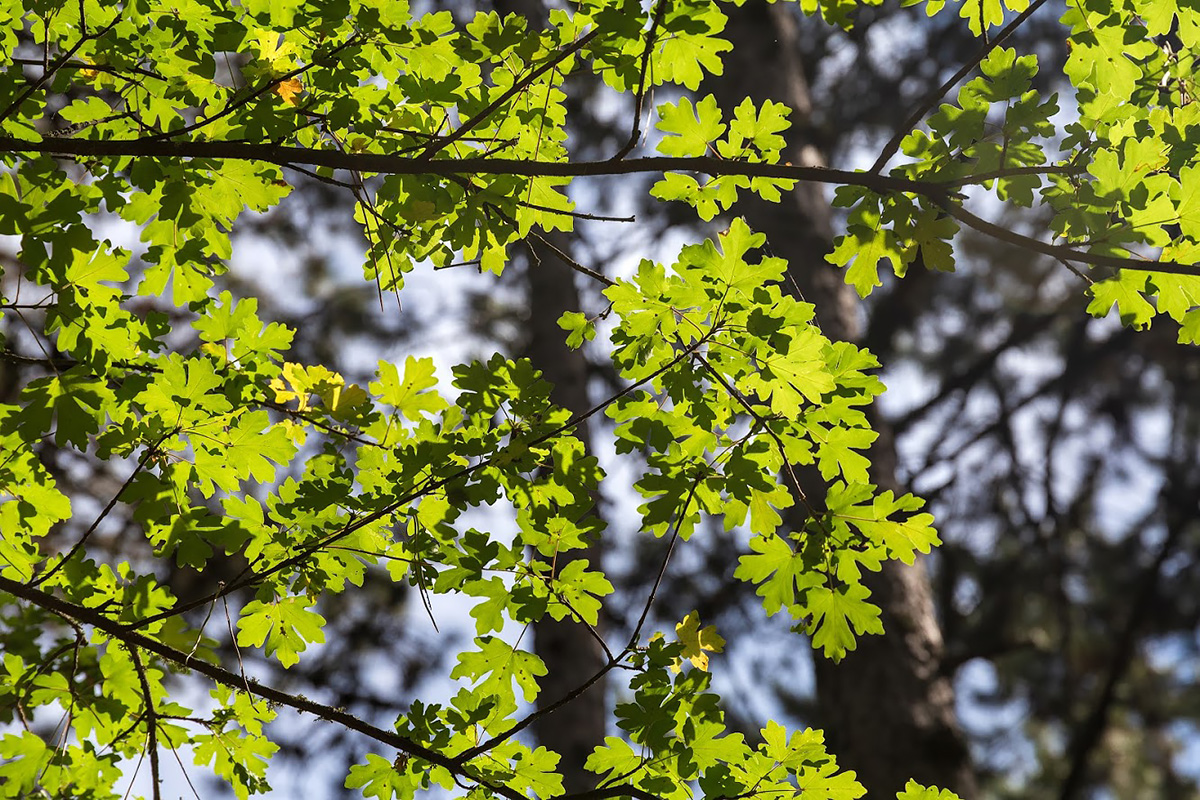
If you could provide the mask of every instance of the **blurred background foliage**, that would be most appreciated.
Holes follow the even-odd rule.
[[[1138,332],[1086,315],[1086,281],[1054,261],[962,234],[954,274],[914,270],[903,280],[890,279],[856,310],[866,346],[879,357],[889,391],[878,412],[895,437],[897,482],[929,500],[945,543],[927,563],[944,646],[937,669],[952,682],[980,798],[1189,798],[1200,792],[1197,625],[1200,621],[1200,359],[1165,326]],[[434,353],[442,367],[492,352],[529,353],[535,318],[553,310],[528,303],[531,270],[560,269],[539,242],[515,251],[503,278],[481,277],[471,265],[415,274],[399,302],[362,278],[363,239],[351,216],[352,197],[339,188],[309,180],[284,204],[246,224],[221,288],[258,297],[262,318],[283,321],[297,331],[291,360],[327,366],[365,384],[377,360]],[[792,52],[812,101],[792,135],[835,167],[866,166],[911,110],[979,47],[951,13],[929,21],[919,9],[863,9],[849,33],[797,15]],[[448,607],[426,608],[421,595],[391,583],[381,568],[357,591],[326,599],[327,643],[287,673],[246,657],[247,667],[288,691],[302,691],[388,726],[411,698],[437,688],[460,633]],[[745,536],[715,529],[697,536],[669,569],[656,611],[663,625],[695,609],[730,642],[714,668],[730,719],[751,737],[767,716],[792,724],[838,727],[817,701],[812,651],[776,620],[763,620],[748,586],[731,578]],[[642,255],[671,259],[680,243],[723,228],[696,224],[690,211],[652,201],[638,177],[578,182],[573,198],[585,212],[637,216],[638,225],[581,222],[562,245],[576,261],[607,275],[626,274]],[[290,726],[284,714],[274,734],[285,748],[270,774],[280,796],[337,796],[346,791],[318,765],[348,767],[358,759],[351,733],[333,726]],[[630,530],[632,497],[613,492],[600,505],[611,525],[604,560],[619,591],[606,613],[606,628],[619,639],[654,579],[664,544]],[[625,143],[632,109],[601,87],[576,82],[572,150],[576,158],[604,157]],[[41,455],[80,509],[100,508],[121,484],[103,465],[45,444]],[[1040,91],[1055,91],[1066,54],[1056,10],[1048,6],[1017,33],[1010,45],[1040,55]],[[48,346],[33,308],[3,318],[8,351],[35,356]],[[0,362],[0,401],[7,401],[43,368],[10,357]],[[222,577],[180,570],[166,577],[180,596],[197,595]],[[614,381],[599,358],[580,361],[586,389],[599,398]],[[599,285],[578,278],[579,305],[591,317],[604,309]],[[123,557],[150,558],[149,552],[125,552],[137,538],[114,526],[99,532]],[[1045,231],[1036,211],[996,222],[1035,233]],[[231,649],[219,607],[208,630]],[[776,29],[750,29],[764,50],[775,45]],[[0,247],[7,282],[15,279],[16,256]],[[471,1],[449,4],[460,22],[474,12]],[[832,271],[816,251],[801,270]],[[593,428],[594,448],[608,458],[605,431]]]

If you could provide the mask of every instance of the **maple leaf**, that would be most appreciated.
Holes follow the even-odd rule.
[[[698,611],[691,611],[675,628],[678,639],[684,646],[683,657],[688,659],[697,668],[707,671],[709,663],[708,652],[721,653],[726,642],[716,631],[715,626],[700,627]],[[679,665],[674,665],[674,671],[679,671]]]
[[[298,104],[297,98],[304,90],[303,83],[297,78],[294,77],[278,82],[273,89],[274,93],[278,95],[287,103],[294,106]]]
[[[908,780],[903,791],[897,794],[897,800],[959,800],[959,796],[948,790],[926,787],[912,780]]]

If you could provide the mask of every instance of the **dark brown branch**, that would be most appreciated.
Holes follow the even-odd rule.
[[[21,311],[19,310],[36,311],[45,310],[53,307],[53,303],[42,301],[35,304],[21,303],[0,303],[0,311],[4,310],[8,310]]]
[[[931,91],[903,123],[884,147],[869,172],[879,174],[887,162],[898,150],[903,140],[949,90],[985,60],[990,53],[1014,33],[1018,27],[1022,24],[1046,2],[1046,0],[1035,0],[1029,7],[1015,18],[993,39],[985,42],[972,58],[965,63],[952,77],[939,87]]]
[[[121,642],[131,649],[138,648],[154,654],[176,665],[204,675],[217,683],[302,712],[306,712],[366,736],[376,741],[448,770],[453,774],[482,785],[508,800],[528,800],[522,794],[504,786],[486,783],[470,773],[459,761],[427,747],[412,739],[370,724],[342,710],[250,680],[220,667],[198,659],[133,630],[94,609],[79,606],[53,595],[0,575],[0,590],[44,609],[66,620],[89,625]]]
[[[627,784],[622,784],[576,793],[563,795],[555,800],[610,800],[627,797],[637,800],[661,800],[660,797],[635,786]]]
[[[538,177],[607,176],[675,171],[703,173],[711,176],[732,175],[785,179],[824,184],[860,186],[878,193],[906,192],[928,198],[964,225],[999,240],[1062,260],[1099,266],[1186,275],[1200,275],[1200,266],[1170,261],[1152,261],[1084,252],[1065,245],[1047,244],[988,222],[961,207],[955,184],[826,168],[728,160],[710,157],[649,157],[618,161],[561,162],[491,158],[422,160],[387,155],[228,142],[182,142],[127,140],[99,141],[68,138],[31,142],[0,136],[0,152],[37,152],[87,158],[116,157],[226,159],[261,161],[286,166],[299,164],[380,174],[414,174],[452,176],[468,174],[516,175]]]
[[[942,185],[948,187],[962,187],[981,184],[998,179],[1030,175],[1066,175],[1070,176],[1083,174],[1086,169],[1068,163],[1067,165],[1055,165],[1012,167],[1002,168],[981,173],[971,174],[955,180],[945,181]]]
[[[607,286],[615,286],[616,282],[599,272],[583,265],[557,247],[545,237],[532,232],[530,238],[534,238],[553,252],[561,261],[572,269]],[[540,262],[535,249],[527,239],[526,244],[532,256]]]
[[[135,66],[125,66],[119,67],[103,64],[94,64],[78,61],[69,61],[58,64],[57,69],[68,69],[84,71],[92,71],[124,77],[131,73],[160,80],[167,80],[164,76],[151,70]],[[41,59],[19,58],[9,59],[12,63],[24,66],[39,66],[43,63]]]
[[[1003,242],[1050,256],[1056,259],[1114,268],[1184,275],[1200,275],[1200,265],[1166,261],[1154,261],[1084,252],[1065,245],[1054,245],[1010,230],[983,219],[955,203],[935,200],[946,213],[968,227]]]
[[[3,348],[0,352],[0,360],[5,362],[40,366],[55,370],[66,369],[76,366],[79,362],[73,359],[65,358],[49,358],[25,356]]]
[[[238,142],[137,140],[90,140],[63,137],[35,142],[0,136],[0,152],[16,153],[33,152],[79,158],[187,158],[261,161],[285,167],[295,165],[394,175],[516,175],[532,177],[565,177],[610,176],[674,171],[695,172],[712,176],[731,175],[785,179],[834,185],[856,185],[881,193],[902,192],[941,197],[950,194],[950,187],[944,184],[828,168],[727,160],[713,157],[649,157],[617,161],[551,161],[526,159],[480,158],[423,160],[395,155],[347,152]]]
[[[637,217],[631,216],[621,217],[558,209],[526,201],[517,200],[517,205],[534,210],[552,214],[590,221],[629,223],[635,222]]]
[[[327,433],[366,447],[380,447],[379,443],[370,440],[353,432],[325,422],[310,414],[306,414],[298,410],[289,409],[286,405],[275,402],[262,396],[252,401],[263,407],[274,410],[307,423]],[[24,356],[9,350],[0,349],[0,361],[41,366],[53,369],[68,369],[81,365],[80,361],[67,358],[45,358]],[[144,373],[157,373],[159,368],[146,364],[131,364],[127,362],[116,362],[114,366]]]
[[[259,398],[253,401],[259,405],[285,414],[294,419],[301,420],[331,435],[337,436],[365,447],[381,447],[380,443],[372,441],[354,433],[325,422],[301,411],[289,409],[286,405],[274,402],[265,398]]]

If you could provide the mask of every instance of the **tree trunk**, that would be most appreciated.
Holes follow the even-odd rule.
[[[530,259],[525,277],[529,312],[525,355],[552,385],[551,401],[577,415],[591,409],[588,393],[588,366],[583,350],[572,350],[565,344],[565,333],[556,323],[564,312],[580,310],[580,301],[572,269],[548,248],[530,244]],[[603,744],[607,729],[607,678],[601,678],[583,693],[535,722],[532,729],[539,744],[559,754],[565,792],[571,794],[595,788],[595,776],[584,769],[584,763],[595,747]],[[600,633],[571,618],[558,621],[545,617],[533,625],[534,649],[548,671],[541,680],[537,706],[541,711],[576,690],[605,666],[607,659],[595,637]],[[524,17],[531,31],[544,29],[548,10],[543,0],[493,0],[493,6],[500,14],[517,14]],[[573,560],[584,559],[600,570],[602,543],[594,539],[586,549],[565,554],[556,559],[558,569]],[[560,252],[570,253],[569,238],[552,231],[544,236]],[[590,430],[585,420],[575,431],[587,450],[591,450]]]
[[[588,369],[583,352],[566,347],[564,331],[556,323],[563,312],[579,310],[579,298],[571,269],[545,248],[539,248],[540,263],[529,263],[527,277],[529,309],[527,357],[553,386],[551,401],[578,415],[591,407],[587,392]],[[602,678],[579,697],[537,721],[533,729],[539,742],[562,756],[560,765],[566,793],[580,792],[594,787],[595,777],[582,768],[587,757],[605,739],[607,716],[605,682]],[[585,624],[567,618],[558,623],[548,616],[534,625],[534,650],[548,668],[542,681],[539,708],[555,702],[578,688],[604,666],[607,660],[593,633]],[[569,560],[584,558],[597,569],[601,558],[601,543],[594,540],[587,549],[570,553],[556,561],[560,569]],[[586,423],[575,430],[577,435],[590,450],[590,437]],[[558,236],[554,246],[565,250],[570,245]]]
[[[956,720],[952,682],[940,673],[943,644],[934,609],[930,584],[922,564],[911,567],[889,561],[880,574],[868,576],[873,602],[881,606],[885,635],[860,637],[857,649],[838,664],[817,657],[818,710],[831,748],[843,767],[854,770],[872,797],[893,796],[909,778],[950,789],[969,799],[977,794],[967,746]],[[722,108],[732,108],[747,95],[757,103],[769,99],[789,105],[793,126],[788,159],[796,164],[821,165],[824,156],[805,139],[813,105],[797,48],[797,23],[789,10],[779,5],[747,4],[741,8],[727,8],[731,20],[726,32],[734,47],[726,58],[724,77],[710,82]],[[852,288],[844,283],[841,273],[823,261],[832,244],[831,208],[818,185],[801,183],[777,205],[748,197],[734,210],[745,217],[752,228],[767,235],[768,251],[789,261],[789,275],[804,298],[816,305],[818,323],[831,339],[854,341],[862,336],[862,309]],[[883,488],[895,488],[895,452],[889,429],[878,420],[874,423],[881,436],[870,454],[874,467],[873,479]]]

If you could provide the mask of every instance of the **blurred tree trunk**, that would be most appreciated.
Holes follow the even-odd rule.
[[[583,350],[572,350],[565,345],[565,332],[556,324],[563,312],[579,310],[580,304],[573,271],[547,248],[539,247],[526,272],[529,309],[527,356],[553,386],[552,401],[578,415],[591,407],[587,391],[588,367]],[[533,729],[540,744],[562,755],[561,768],[566,793],[580,792],[594,787],[595,777],[583,769],[584,762],[595,747],[603,743],[607,725],[606,682],[602,679],[577,698],[538,720]],[[547,616],[534,625],[534,651],[545,663],[548,673],[542,678],[539,708],[555,702],[580,687],[607,663],[595,635],[585,624],[567,618],[558,623]],[[569,560],[583,558],[599,569],[602,543],[595,540],[584,551],[571,551]],[[590,451],[589,429],[585,423],[576,429],[576,434]],[[565,252],[569,244],[557,235],[553,245]],[[560,557],[556,562],[560,570],[567,561]]]
[[[944,644],[935,614],[930,583],[921,563],[911,568],[888,561],[882,572],[868,581],[876,604],[882,608],[885,635],[861,637],[858,648],[837,665],[818,656],[816,670],[820,723],[841,766],[855,771],[872,797],[892,796],[910,778],[954,790],[967,799],[977,795],[966,742],[956,720],[952,682],[940,672]],[[797,44],[797,23],[789,10],[780,5],[750,4],[726,9],[731,21],[726,32],[734,47],[726,56],[725,75],[709,82],[722,108],[732,109],[747,95],[757,103],[769,99],[789,105],[793,124],[788,157],[795,164],[822,165],[823,157],[806,134],[811,125],[812,103]],[[767,251],[790,262],[789,274],[804,299],[815,304],[819,324],[830,339],[856,341],[862,338],[862,310],[853,289],[844,283],[841,273],[823,261],[832,244],[831,209],[819,185],[801,183],[777,205],[749,197],[734,210],[745,217],[753,229],[767,235]],[[870,454],[874,468],[873,479],[883,488],[895,488],[895,454],[890,431],[878,420],[874,423],[881,436]]]
[[[564,312],[580,310],[580,301],[573,270],[548,247],[528,241],[530,259],[526,271],[528,314],[525,355],[552,385],[551,401],[577,415],[591,409],[588,393],[588,364],[583,350],[571,350],[565,343],[565,333],[556,323]],[[601,678],[583,693],[535,722],[533,730],[539,744],[561,755],[560,768],[567,794],[593,789],[596,777],[584,769],[585,760],[595,747],[602,745],[607,731],[606,678]],[[547,708],[581,687],[605,666],[607,659],[597,639],[600,632],[569,618],[559,621],[546,617],[533,625],[534,649],[547,668],[537,700],[539,711]],[[493,0],[493,5],[500,14],[517,14],[525,18],[530,30],[541,30],[545,26],[548,12],[543,0]],[[559,570],[572,560],[584,559],[600,570],[603,544],[596,538],[587,548],[554,559]],[[571,246],[567,236],[551,231],[544,238],[560,252],[570,254]],[[590,453],[592,446],[587,422],[577,427],[575,432]]]

